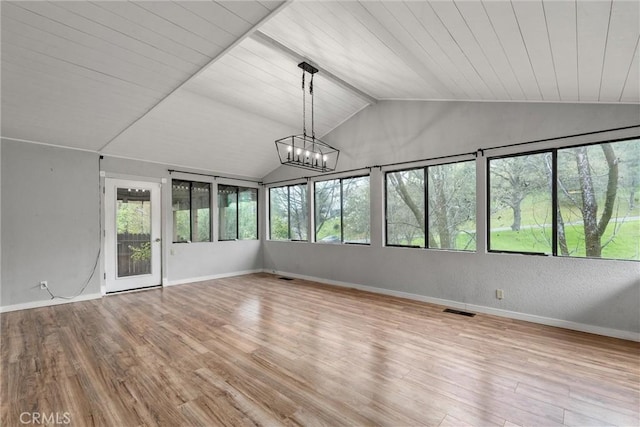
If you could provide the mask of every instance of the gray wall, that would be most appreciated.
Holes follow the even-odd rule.
[[[294,242],[265,242],[264,265],[266,269],[385,289],[530,315],[631,332],[640,332],[640,262],[543,257],[509,254],[490,254],[485,252],[486,216],[485,194],[486,166],[483,157],[477,164],[477,195],[478,253],[470,253],[383,247],[383,172],[373,168],[371,177],[372,243],[370,247],[330,245]],[[399,102],[387,101],[368,108],[329,134],[325,139],[343,150],[340,159],[340,170],[474,151],[479,148],[640,124],[640,106],[440,102]],[[282,167],[266,177],[264,182],[309,175],[305,171]],[[603,135],[535,145],[529,149],[596,141]],[[505,300],[497,300],[494,293],[497,288],[505,289]],[[631,136],[630,131],[608,133],[609,137]],[[495,150],[490,155],[505,154],[517,150]]]
[[[2,305],[2,261],[1,263],[2,257],[2,243],[1,245],[2,239],[2,184],[1,186],[2,178],[2,139],[0,139],[0,308]]]
[[[51,290],[58,295],[70,296],[78,292],[90,276],[99,248],[100,215],[99,205],[98,154],[2,140],[1,172],[2,190],[2,231],[1,235],[2,257],[0,304],[4,306],[49,299],[47,292],[39,288],[39,281],[47,280]],[[85,294],[99,293],[100,289],[98,274],[95,274],[86,289]]]
[[[0,307],[49,300],[49,295],[38,287],[40,280],[47,280],[51,289],[58,295],[69,296],[78,292],[90,274],[100,245],[99,231],[101,222],[100,203],[101,185],[99,170],[105,171],[108,177],[157,181],[167,178],[162,190],[163,222],[163,276],[169,284],[180,283],[194,279],[261,269],[263,260],[261,241],[216,242],[181,244],[172,244],[171,197],[169,166],[114,158],[104,158],[100,167],[98,154],[34,144],[2,140],[1,164],[2,199],[1,206],[1,266]],[[104,263],[102,258],[97,271],[83,295],[100,293]],[[176,177],[215,183],[214,179],[185,174]],[[218,179],[223,183],[244,185],[243,181]],[[216,198],[214,185],[212,197],[215,203]]]

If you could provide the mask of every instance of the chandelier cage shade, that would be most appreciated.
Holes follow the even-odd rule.
[[[313,80],[314,74],[318,72],[317,68],[303,61],[297,66],[302,69],[303,115],[303,134],[293,135],[275,140],[275,144],[281,164],[320,172],[332,172],[336,170],[339,154],[339,150],[315,137],[314,120],[314,103]],[[307,73],[311,75],[309,82],[309,93],[311,96],[311,134],[307,134],[306,121],[306,100],[305,96],[306,92],[305,77]]]
[[[316,138],[303,134],[298,135],[293,135],[276,140],[275,143],[281,164],[286,165],[293,166],[305,169],[323,172],[330,172],[335,171],[339,155],[339,150]]]

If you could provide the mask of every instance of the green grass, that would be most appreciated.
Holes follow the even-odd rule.
[[[512,252],[551,253],[551,227],[537,228],[525,228],[519,231],[511,231],[511,230],[492,232],[490,237],[491,249],[495,250]],[[621,224],[614,239],[602,249],[602,258],[630,260],[640,260],[640,220],[629,220]],[[574,225],[566,226],[565,233],[569,250],[571,257],[586,257],[586,252],[584,242],[584,233],[581,225]],[[469,237],[466,233],[459,233],[455,247],[460,250],[467,244]],[[397,243],[403,245],[424,247],[425,241],[422,236],[409,243],[405,241]],[[602,239],[603,243],[608,241],[614,232],[615,224],[611,221]],[[472,243],[467,250],[475,250],[475,243]]]
[[[519,231],[504,231],[492,232],[490,237],[491,249],[518,252],[530,252],[551,253],[551,229],[530,228]],[[615,237],[602,251],[602,258],[633,260],[640,260],[640,220],[625,221],[619,228]],[[565,226],[565,233],[570,256],[575,257],[586,257],[586,252],[584,242],[584,233],[581,225]],[[602,239],[603,243],[609,240],[614,231],[615,225],[612,221],[608,226]]]
[[[521,202],[521,225],[532,224],[540,224],[551,223],[551,198],[550,194],[546,197],[530,195]],[[513,210],[509,207],[498,211],[491,215],[491,222],[492,228],[497,228],[510,227],[513,222]]]
[[[640,260],[640,220],[626,221],[619,228],[615,237],[602,251],[602,258],[636,260]],[[567,245],[570,252],[577,251],[570,256],[577,256],[582,257],[586,256],[584,244],[584,233],[580,225],[565,227],[565,232],[567,239]],[[615,224],[611,223],[608,226],[602,239],[603,244],[611,238],[615,228]]]
[[[545,253],[551,253],[551,215],[550,198],[539,195],[530,195],[521,203],[521,230],[516,232],[511,230],[490,232],[491,249],[518,252]],[[640,220],[627,220],[621,226],[613,240],[603,248],[602,258],[633,260],[640,260]],[[561,206],[561,210],[565,224],[565,233],[571,257],[585,257],[586,253],[584,241],[584,233],[582,224],[577,222],[582,221],[582,216],[578,206],[566,204]],[[618,195],[612,218],[602,239],[603,243],[607,242],[614,232],[615,226],[615,217],[640,217],[640,203],[636,203],[633,209],[629,209],[629,192],[625,189],[619,189]],[[491,217],[491,228],[509,228],[513,221],[513,211],[508,207],[494,213]],[[599,216],[604,203],[602,200],[598,200]]]
[[[446,249],[455,250],[476,251],[476,243],[470,235],[462,232],[457,235],[456,239],[455,248],[444,248]],[[410,242],[403,240],[394,244],[399,245],[425,247],[425,241],[424,237],[420,236],[415,238]],[[438,240],[436,235],[436,237],[436,243]],[[434,249],[438,249],[437,245]],[[474,235],[475,238],[475,232]]]
[[[516,232],[509,229],[502,231],[495,231],[490,233],[491,249],[510,252],[551,253],[551,235],[552,231],[550,203],[541,202],[540,197],[529,196],[522,202],[522,229]],[[640,260],[640,220],[625,220],[620,227],[614,239],[602,249],[602,258],[630,260]],[[563,209],[567,243],[571,257],[586,257],[582,224],[570,224],[582,220],[579,210],[572,206],[571,214],[569,208]],[[630,217],[640,217],[640,202],[630,211],[628,205],[628,193],[620,190],[618,196],[619,208],[613,212]],[[509,228],[513,220],[512,209],[504,209],[493,214],[491,221],[492,228]],[[318,233],[318,240],[330,235],[339,235],[339,219],[329,219]],[[465,233],[459,233],[456,242],[456,249],[462,250],[471,238]],[[421,236],[415,238],[410,242],[403,241],[397,243],[403,245],[425,247],[425,238]],[[616,225],[613,217],[602,239],[603,243],[607,242],[613,234]],[[466,224],[461,228],[471,230],[475,229],[475,223]],[[476,250],[475,241],[469,245],[468,250]]]
[[[521,202],[521,225],[551,224],[551,198],[550,194],[544,194],[542,195],[529,195]],[[629,209],[629,192],[625,189],[619,189],[617,195],[617,199],[612,216],[629,217],[640,216],[640,203],[636,203],[633,209]],[[513,212],[511,208],[504,208],[492,214],[491,219],[492,228],[510,227],[513,222]],[[569,223],[582,220],[581,212],[577,206],[569,204],[561,204],[561,210],[564,222]],[[598,199],[599,215],[604,204],[604,200]],[[576,196],[580,202],[579,195]]]
[[[316,240],[319,241],[326,237],[332,236],[336,236],[340,239],[340,218],[338,217],[336,218],[331,218],[327,219],[319,230],[317,230],[316,236]]]
[[[544,253],[551,253],[551,228],[549,227],[543,230],[529,228],[518,231],[509,230],[492,232],[490,235],[490,250],[517,252]]]

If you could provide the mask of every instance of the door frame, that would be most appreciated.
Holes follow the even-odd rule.
[[[135,291],[141,289],[163,285],[164,259],[164,238],[165,233],[163,221],[164,217],[163,210],[163,184],[167,180],[139,177],[123,176],[110,176],[105,174],[103,186],[103,249],[104,253],[103,262],[103,276],[101,286],[102,295],[117,292]],[[115,229],[115,200],[116,194],[114,190],[119,187],[147,188],[151,190],[151,210],[152,214],[151,241],[154,248],[152,262],[152,273],[145,276],[150,280],[148,284],[120,290],[112,290],[107,288],[108,280],[128,280],[117,278],[117,252]]]

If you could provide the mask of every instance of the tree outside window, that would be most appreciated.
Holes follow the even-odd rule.
[[[172,187],[173,238],[173,243],[190,242],[211,242],[210,196],[210,184],[206,183],[180,180],[172,180]]]
[[[493,159],[489,161],[490,178],[489,193],[490,227],[490,250],[552,254],[552,180],[549,174],[551,158],[551,153],[544,153],[530,154]]]
[[[558,217],[557,221],[558,237],[558,254],[564,256],[627,259],[632,260],[640,260],[640,205],[638,201],[640,186],[640,139],[562,149],[558,150],[557,159]]]
[[[218,185],[218,220],[219,240],[223,241],[228,240],[254,240],[258,238],[258,190],[254,188],[249,188],[226,185]]]
[[[552,254],[562,256],[640,260],[640,204],[638,200],[640,185],[640,139],[624,140],[550,150],[544,152],[489,159],[489,192],[490,196],[489,249],[497,251]],[[552,214],[555,208],[555,224]]]
[[[270,240],[286,240],[303,241],[308,239],[308,218],[307,195],[307,188],[306,184],[300,184],[287,186],[271,188],[269,193],[270,197]]]
[[[468,161],[386,173],[386,244],[392,246],[403,246],[458,250],[476,250],[476,214],[475,161]],[[428,201],[425,207],[425,197]]]
[[[316,241],[322,243],[337,243],[370,244],[370,201],[369,176],[321,181],[315,182],[315,225]]]

